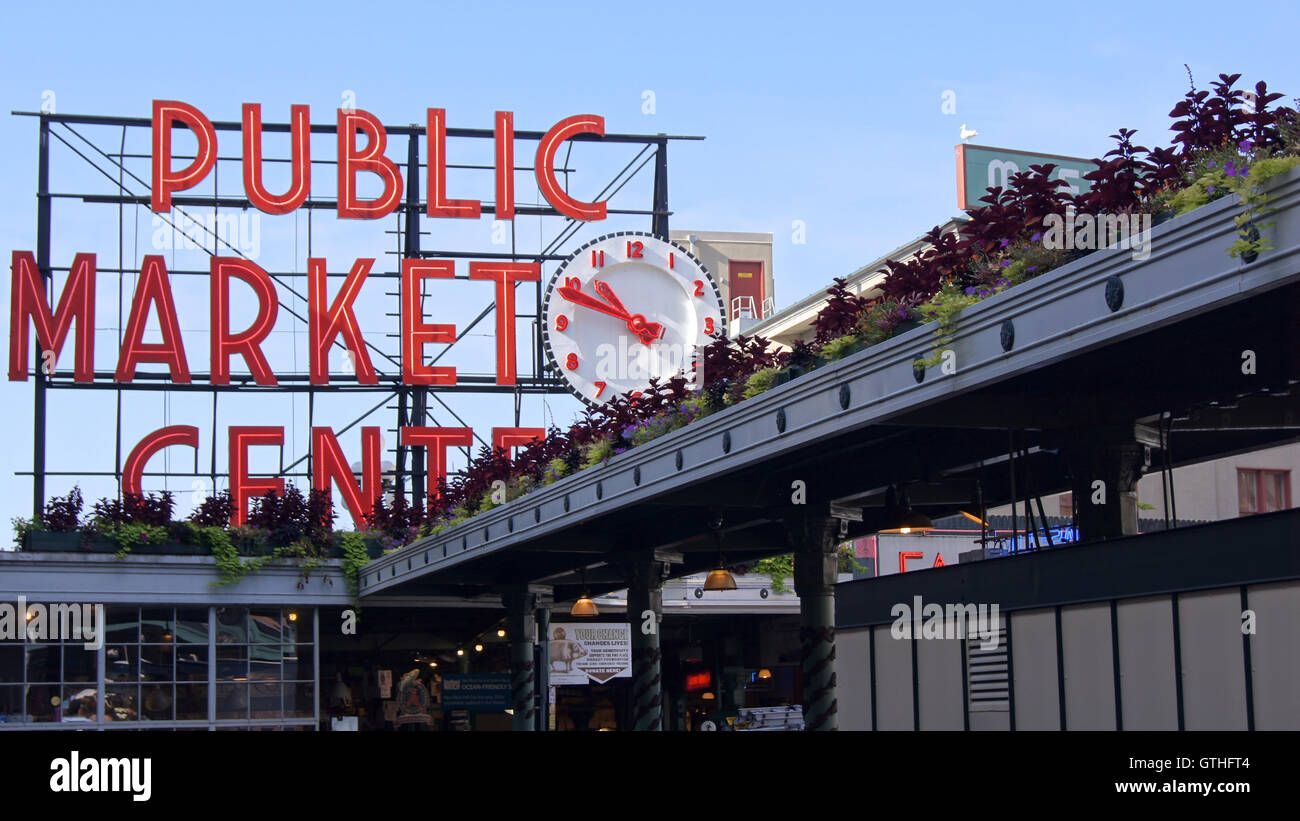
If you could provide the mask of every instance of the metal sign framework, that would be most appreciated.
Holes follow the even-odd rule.
[[[211,395],[213,438],[209,471],[200,471],[197,449],[192,471],[146,471],[146,477],[209,478],[215,491],[218,476],[216,438],[220,394],[224,392],[306,394],[308,425],[313,421],[315,396],[327,393],[382,393],[382,399],[336,432],[345,433],[383,406],[396,411],[396,428],[436,421],[430,399],[460,424],[469,427],[439,393],[513,394],[516,427],[523,394],[568,394],[567,388],[544,359],[540,318],[545,276],[535,284],[531,313],[517,313],[516,319],[532,319],[532,353],[528,370],[521,368],[515,385],[498,385],[492,375],[458,374],[458,384],[441,386],[403,385],[400,352],[389,354],[366,342],[376,357],[378,384],[311,384],[308,373],[279,374],[279,386],[256,385],[251,374],[231,374],[230,385],[212,385],[207,373],[195,372],[189,384],[170,384],[168,372],[138,372],[133,383],[115,383],[113,371],[95,371],[93,382],[74,382],[72,371],[33,369],[33,470],[15,472],[33,477],[33,513],[41,515],[47,476],[115,477],[120,495],[123,472],[122,392],[131,390],[207,392]],[[97,269],[118,276],[119,295],[124,292],[125,277],[141,269],[124,265],[125,207],[150,205],[150,183],[128,169],[126,161],[150,156],[126,152],[128,129],[151,129],[150,118],[17,112],[11,114],[39,118],[36,261],[49,298],[52,293],[54,272],[70,268],[51,265],[52,203],[59,199],[118,206],[118,267]],[[396,163],[405,173],[405,199],[395,212],[397,247],[387,253],[401,258],[490,259],[544,264],[565,260],[583,223],[547,205],[515,205],[515,216],[565,218],[563,228],[536,253],[517,250],[513,229],[509,253],[422,248],[420,181],[420,148],[425,126],[384,126],[388,136],[406,136],[408,147],[405,161]],[[47,392],[51,390],[113,390],[116,394],[114,471],[51,471],[46,468]],[[607,209],[610,215],[649,217],[651,234],[668,240],[667,149],[669,140],[700,140],[704,137],[661,135],[584,134],[571,138],[562,168],[566,192],[573,169],[569,163],[574,141],[625,144],[640,148],[594,198],[610,199],[654,161],[650,209]],[[116,193],[50,191],[52,138],[112,183]],[[409,482],[413,503],[422,505],[427,491],[423,448],[395,445],[395,492],[405,494]],[[215,172],[212,195],[173,195],[174,205],[212,210],[215,218],[223,208],[246,210],[252,205],[245,197],[220,196]],[[305,328],[307,318],[282,301],[281,290],[306,300],[293,281],[307,273],[268,272],[277,285],[277,306]],[[279,476],[311,478],[310,451],[285,464],[282,447]],[[102,147],[83,133],[84,126],[121,128],[117,149]],[[226,254],[247,256],[210,228],[196,223],[207,236],[201,249],[213,257],[219,252],[206,248],[207,237]],[[336,200],[309,196],[301,207],[308,209],[308,258],[311,254],[311,211],[336,208]],[[446,128],[447,138],[493,140],[492,129]],[[494,299],[456,334],[460,339],[496,309]],[[543,131],[515,131],[515,140],[540,141]],[[215,131],[240,131],[241,122],[212,122]],[[313,124],[310,132],[337,134],[337,124]],[[290,132],[289,123],[265,123],[263,132]],[[450,164],[446,167],[491,172],[491,165]],[[181,230],[172,214],[156,214],[171,230]],[[370,278],[396,280],[400,273],[375,271]],[[209,275],[207,270],[173,270],[176,275]],[[434,364],[457,343],[451,342],[432,358]],[[265,156],[265,163],[289,163],[289,158]],[[496,214],[496,204],[483,202],[482,213]],[[337,158],[313,160],[313,164],[337,165]],[[513,171],[533,171],[532,166],[516,166]],[[219,156],[218,161],[234,161],[240,158]],[[336,338],[335,347],[347,348]]]

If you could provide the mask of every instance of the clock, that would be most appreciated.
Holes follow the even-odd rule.
[[[542,308],[544,349],[552,367],[563,377],[572,393],[591,406],[600,405],[621,394],[634,394],[648,390],[652,378],[664,382],[678,373],[692,379],[697,352],[726,330],[721,292],[703,264],[688,251],[648,233],[629,231],[600,236],[583,246],[563,262],[546,289]]]

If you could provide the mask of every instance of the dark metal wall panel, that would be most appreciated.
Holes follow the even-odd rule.
[[[1118,627],[1122,709],[1125,730],[1178,730],[1178,722],[1172,603],[1168,595],[1127,600],[1117,603],[1116,615]]]
[[[1255,613],[1255,633],[1249,637],[1252,675],[1255,728],[1261,730],[1300,730],[1300,582],[1286,582],[1277,584],[1250,586],[1247,591],[1248,608]]]
[[[836,676],[839,695],[837,725],[840,730],[872,730],[870,710],[871,696],[870,629],[854,630],[836,632]]]
[[[1235,588],[1179,595],[1180,642],[1185,728],[1189,730],[1247,730],[1246,697],[1240,591]]]
[[[877,717],[877,728],[883,730],[914,730],[914,714],[912,667],[912,641],[908,639],[897,639],[893,637],[889,626],[875,628],[875,649],[876,665],[875,670]]]
[[[1062,647],[1066,709],[1066,730],[1116,730],[1113,652],[1109,603],[1094,604],[1062,608]]]
[[[1017,730],[1059,730],[1061,726],[1055,613],[1054,609],[1042,609],[1017,613],[1012,616],[1012,651],[1014,659],[1013,677],[1015,720]]]

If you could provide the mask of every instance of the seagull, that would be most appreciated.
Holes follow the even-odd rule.
[[[979,132],[975,130],[968,130],[966,124],[963,122],[960,132],[960,137],[963,141],[967,141],[971,138],[977,136]]]

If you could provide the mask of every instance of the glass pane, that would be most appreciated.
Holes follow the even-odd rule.
[[[299,645],[287,645],[283,647],[284,656],[283,660],[282,679],[286,681],[312,680],[314,667],[313,660],[312,645],[301,644]]]
[[[249,679],[256,681],[279,681],[281,677],[281,645],[254,645],[249,648],[250,660],[250,666]]]
[[[175,628],[175,641],[179,643],[189,643],[206,645],[208,641],[208,612],[206,608],[181,608],[177,610]]]
[[[107,615],[108,627],[106,635],[106,643],[135,643],[139,641],[138,608],[130,607],[114,607],[107,608]]]
[[[26,648],[27,681],[32,682],[56,682],[60,680],[60,645],[33,645]]]
[[[78,722],[97,721],[97,707],[98,693],[95,687],[87,687],[83,685],[65,685],[63,691],[62,722]]]
[[[248,647],[241,645],[217,645],[217,680],[235,680],[246,681],[248,677]]]
[[[86,650],[83,643],[63,645],[63,682],[93,682],[97,680],[97,650]]]
[[[1252,470],[1238,470],[1239,512],[1243,514],[1258,512],[1256,493],[1257,472]]]
[[[23,661],[24,649],[21,644],[0,644],[0,683],[21,683],[23,679]]]
[[[142,687],[142,714],[144,718],[152,720],[171,720],[173,716],[174,689],[172,684],[154,685]]]
[[[236,684],[217,684],[217,719],[240,719],[247,718],[248,710],[248,686],[245,682]]]
[[[23,688],[19,686],[0,686],[0,724],[24,723],[26,719],[23,709]]]
[[[249,622],[250,642],[261,643],[280,643],[282,634],[281,611],[277,608],[252,608],[250,612]]]
[[[155,644],[172,642],[174,638],[173,627],[173,610],[169,608],[144,608],[141,612],[141,622],[140,626],[141,642]]]
[[[106,720],[119,721],[133,721],[138,720],[139,688],[132,685],[112,685],[107,687],[105,713]]]
[[[247,623],[248,613],[247,608],[235,607],[221,607],[216,610],[216,641],[217,645],[233,643],[247,643]]]
[[[207,720],[207,702],[208,688],[206,684],[177,684],[176,689],[176,702],[175,707],[177,720]]]
[[[255,719],[275,719],[282,717],[281,698],[281,686],[278,682],[266,683],[253,682],[249,687],[251,712],[251,717]]]
[[[208,678],[208,666],[209,652],[206,646],[189,645],[176,648],[176,681],[197,681],[206,682]]]
[[[135,645],[113,645],[105,648],[105,678],[110,681],[125,682],[134,682],[139,680],[138,649]]]
[[[141,645],[139,649],[140,659],[140,681],[174,681],[174,649],[172,645]]]
[[[311,718],[314,714],[314,685],[310,682],[290,684],[283,684],[285,717],[298,718],[304,717]]]
[[[1285,509],[1285,482],[1286,474],[1279,472],[1271,472],[1264,475],[1264,501],[1263,510],[1271,512]]]
[[[56,703],[62,704],[60,687],[56,685],[36,685],[27,687],[26,698],[26,707],[30,722],[51,722],[56,720]]]

